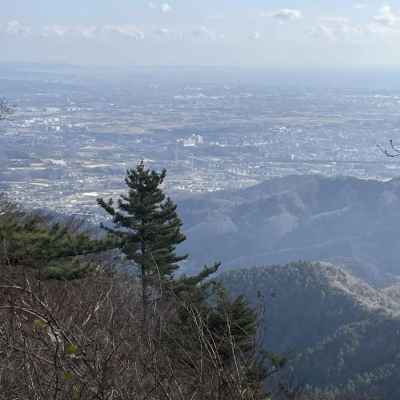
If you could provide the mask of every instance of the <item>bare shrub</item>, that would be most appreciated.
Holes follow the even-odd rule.
[[[179,299],[166,288],[164,298],[154,302],[151,323],[145,335],[142,334],[141,325],[142,314],[139,283],[130,278],[101,273],[79,280],[70,282],[37,280],[34,273],[18,267],[3,264],[0,269],[0,399],[132,399],[265,399],[261,381],[251,376],[258,362],[255,352],[242,354],[231,335],[217,339],[208,329],[204,316],[195,304]],[[179,332],[178,308],[184,309],[188,318],[185,329]],[[232,354],[228,364],[221,356],[220,347],[228,343]],[[229,333],[229,317],[226,322]]]

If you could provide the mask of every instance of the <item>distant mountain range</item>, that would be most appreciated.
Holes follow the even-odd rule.
[[[188,238],[183,247],[191,256],[187,269],[193,270],[205,264],[218,260],[222,262],[223,270],[264,265],[283,264],[298,260],[327,261],[337,264],[373,285],[381,287],[396,282],[400,274],[400,178],[386,182],[345,177],[328,178],[316,175],[277,178],[244,190],[228,192],[217,192],[183,200],[179,204],[179,212],[185,224],[184,228]]]
[[[266,310],[260,322],[264,348],[286,355],[289,361],[286,373],[301,386],[332,393],[348,392],[374,394],[385,400],[396,400],[400,398],[400,282],[400,178],[386,182],[345,177],[332,178],[315,176],[291,176],[269,180],[259,185],[239,191],[212,193],[180,201],[180,212],[188,238],[183,247],[192,257],[186,268],[194,271],[203,264],[218,260],[222,262],[220,278],[233,295],[243,294],[255,308]]]
[[[297,385],[338,394],[341,391],[359,393],[378,394],[380,398],[387,400],[396,400],[400,398],[400,308],[399,298],[400,286],[394,286],[383,289],[375,289],[336,266],[326,264],[301,262],[284,266],[262,267],[231,271],[221,275],[222,280],[231,293],[235,295],[243,294],[255,308],[266,310],[261,317],[261,328],[265,348],[287,355],[289,362],[286,373],[294,378]]]

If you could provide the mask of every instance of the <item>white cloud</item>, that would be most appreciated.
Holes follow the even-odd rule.
[[[46,37],[53,36],[63,37],[68,35],[69,36],[84,37],[82,38],[90,39],[95,38],[98,32],[98,27],[91,25],[84,26],[84,25],[80,26],[64,25],[53,25],[49,26],[45,26],[41,31],[41,35]]]
[[[319,19],[318,24],[308,32],[313,36],[317,38],[326,38],[332,41],[345,38],[352,39],[360,37],[367,32],[366,28],[360,25],[353,24],[351,20],[347,18],[341,17],[324,17]]]
[[[171,36],[173,32],[169,29],[168,28],[164,28],[160,27],[162,28],[157,28],[153,31],[155,35],[160,37],[164,37],[166,38]]]
[[[165,14],[171,12],[173,9],[170,3],[165,2],[160,4],[152,1],[151,1],[147,3],[148,7],[153,10],[157,10]]]
[[[263,11],[262,16],[270,17],[282,22],[289,21],[297,20],[302,18],[303,16],[302,12],[300,10],[294,9],[281,9],[273,12],[264,12]]]
[[[378,14],[373,17],[373,22],[361,24],[355,24],[350,18],[330,17],[319,18],[318,22],[315,27],[308,32],[317,39],[322,38],[326,38],[332,41],[345,40],[354,42],[365,43],[366,40],[370,40],[371,36],[377,36],[382,39],[391,35],[398,35],[400,32],[400,12],[395,10],[390,5],[385,5],[380,9]]]
[[[31,34],[32,33],[32,29],[28,26],[24,25],[18,21],[16,20],[12,20],[5,25],[4,32],[7,34],[14,36],[27,36]]]
[[[162,3],[164,4],[161,4],[160,8],[163,13],[167,13],[171,11],[172,11],[172,9],[171,5],[167,3]]]
[[[162,27],[157,27],[152,30],[152,34],[156,37],[163,40],[174,41],[180,41],[184,39],[185,39],[185,32],[179,31],[170,28]],[[187,33],[186,31],[186,35],[189,37],[193,37],[191,32]]]
[[[104,38],[108,35],[116,34],[139,40],[143,40],[145,36],[144,32],[135,25],[131,25],[127,24],[123,25],[106,25],[102,26],[90,25],[66,25],[56,24],[39,27],[34,30],[29,27],[24,25],[17,21],[10,21],[0,29],[0,33],[15,36],[34,36],[48,38],[71,38],[98,39]]]
[[[400,13],[399,13],[392,9],[393,8],[389,5],[384,5],[380,10],[378,15],[374,16],[374,22],[381,25],[391,28],[394,27],[400,23]]]
[[[318,39],[322,38],[321,37],[334,41],[336,40],[336,35],[334,30],[327,26],[322,24],[320,24],[310,30],[309,33],[312,36]]]
[[[120,34],[118,35],[129,37],[138,40],[142,40],[145,38],[145,34],[137,27],[138,26],[126,24],[124,25],[107,25],[102,28],[102,32],[107,34],[111,33],[112,34]]]
[[[45,26],[42,31],[42,35],[46,37],[54,35],[57,36],[62,37],[69,33],[70,31],[70,27],[61,25],[53,25],[49,26]]]
[[[251,40],[255,40],[256,41],[261,39],[261,34],[258,32],[254,32],[252,33],[251,33],[249,37]]]
[[[168,35],[170,32],[171,31],[167,28],[158,28],[154,31],[158,34],[161,35]]]
[[[320,20],[321,22],[336,25],[343,25],[348,24],[350,23],[350,19],[346,17],[339,17],[335,16],[333,17],[321,17]]]
[[[194,28],[192,31],[192,36],[199,38],[216,39],[217,37],[217,36],[214,32],[210,31],[207,27],[203,26],[199,26],[201,27]]]
[[[351,20],[347,18],[341,17],[328,17],[324,18],[321,18],[320,23],[324,25],[330,29],[336,34],[345,34],[343,35],[352,34],[356,34],[363,33],[364,31],[363,27],[358,25],[353,24]]]
[[[93,38],[96,36],[98,27],[94,26],[80,26],[82,27],[78,27],[78,31],[83,37],[88,38]]]

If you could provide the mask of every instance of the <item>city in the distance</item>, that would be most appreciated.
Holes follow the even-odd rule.
[[[167,190],[176,196],[249,187],[270,178],[298,174],[342,175],[387,180],[400,174],[399,159],[386,157],[378,148],[399,137],[400,94],[395,85],[389,83],[387,73],[367,88],[361,83],[368,78],[368,71],[344,77],[338,72],[314,80],[311,73],[299,74],[290,80],[290,74],[233,68],[105,68],[37,65],[33,64],[3,64],[0,69],[2,94],[14,111],[1,125],[0,146],[0,176],[1,190],[9,193],[25,204],[35,208],[49,208],[63,213],[96,216],[96,198],[101,195],[115,195],[123,188],[122,175],[142,159],[152,168],[168,170]]]

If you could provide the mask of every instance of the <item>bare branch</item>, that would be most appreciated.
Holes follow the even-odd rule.
[[[389,143],[390,149],[385,148],[378,144],[377,147],[384,155],[391,158],[395,158],[400,157],[400,149],[396,146],[394,145],[393,140],[390,140]]]

